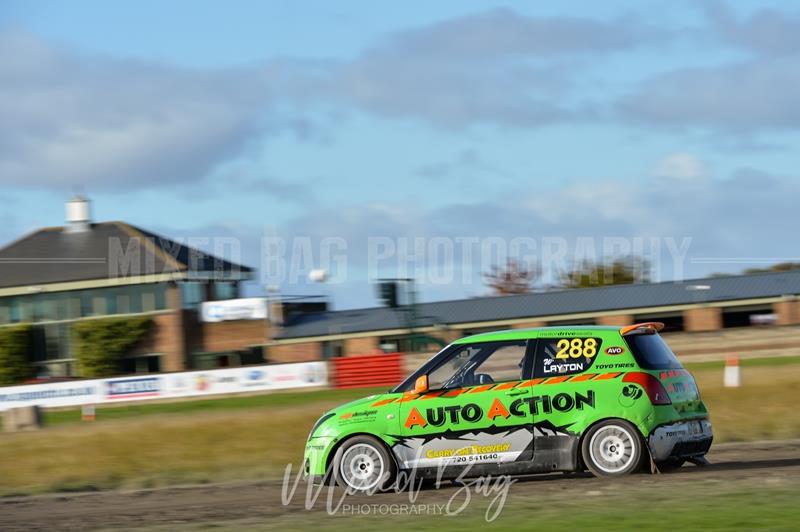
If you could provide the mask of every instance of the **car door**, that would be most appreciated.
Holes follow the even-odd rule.
[[[595,386],[598,379],[602,382],[606,376],[595,373],[596,367],[594,363],[603,344],[601,335],[592,330],[561,331],[549,331],[541,333],[534,350],[533,387],[532,405],[534,441],[534,462],[544,469],[571,469],[575,466],[576,451],[583,419],[591,416],[596,404]]]
[[[531,388],[526,381],[531,372],[532,360],[528,340],[491,342],[472,342],[459,345],[435,367],[428,371],[428,391],[422,394],[408,394],[401,399],[398,411],[400,437],[393,449],[402,467],[432,467],[498,463],[531,460],[533,442],[530,404]]]

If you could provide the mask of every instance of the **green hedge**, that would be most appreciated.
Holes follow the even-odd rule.
[[[34,368],[31,362],[32,330],[31,325],[19,325],[15,326],[0,327],[0,385],[16,384],[31,378],[35,376]]]
[[[107,318],[87,320],[75,324],[73,328],[75,355],[82,377],[102,377],[111,376],[119,373],[122,359],[127,353],[131,349],[144,338],[152,326],[153,320],[148,317]]]

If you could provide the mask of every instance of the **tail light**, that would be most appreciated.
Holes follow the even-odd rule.
[[[672,404],[668,394],[661,382],[654,376],[650,374],[641,372],[632,372],[624,374],[623,382],[631,382],[639,385],[644,389],[648,396],[652,405],[668,405]]]

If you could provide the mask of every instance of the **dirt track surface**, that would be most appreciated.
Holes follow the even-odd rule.
[[[51,495],[0,499],[0,530],[73,530],[157,528],[170,529],[208,525],[215,527],[244,520],[258,523],[265,529],[279,524],[298,512],[304,512],[304,484],[299,484],[298,493],[288,505],[282,505],[282,483],[279,479],[253,483],[237,483],[169,488],[128,492],[107,492]],[[755,479],[779,482],[800,477],[800,440],[778,442],[761,442],[715,445],[708,457],[712,465],[701,468],[689,464],[677,471],[657,476],[641,474],[618,480],[603,480],[580,474],[554,474],[523,477],[511,487],[511,497],[541,494],[544,489],[551,494],[567,490],[591,490],[608,488],[613,483],[626,490],[680,489],[689,482],[710,481],[747,484]],[[418,503],[446,502],[458,488],[448,485],[440,490],[424,490],[419,495]],[[369,498],[359,497],[353,502],[376,504],[408,501],[408,494],[388,493]],[[311,512],[325,512],[324,493]]]

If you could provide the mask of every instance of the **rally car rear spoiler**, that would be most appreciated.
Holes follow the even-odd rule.
[[[658,322],[646,322],[644,323],[635,324],[623,327],[620,330],[620,334],[624,336],[625,335],[636,332],[656,332],[660,331],[665,327],[664,323]]]

